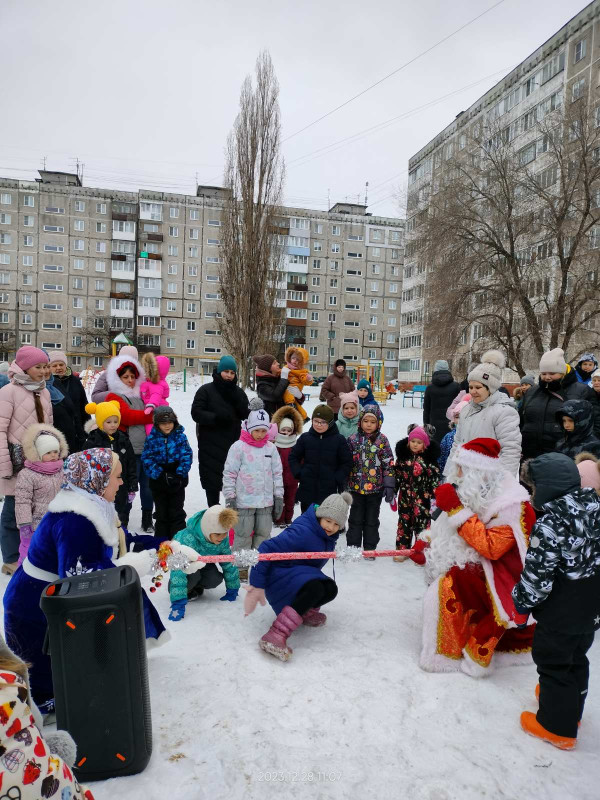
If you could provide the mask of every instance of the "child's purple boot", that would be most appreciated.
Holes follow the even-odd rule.
[[[316,607],[308,610],[302,617],[303,624],[312,627],[319,627],[325,625],[327,618],[325,614],[320,612],[320,607]]]
[[[277,658],[283,661],[289,660],[293,651],[287,644],[287,639],[299,625],[303,623],[303,618],[290,606],[285,606],[273,622],[269,630],[259,641],[259,645],[261,649],[273,655]]]

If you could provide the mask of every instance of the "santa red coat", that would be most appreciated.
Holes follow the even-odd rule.
[[[530,653],[534,628],[533,624],[519,630],[513,620],[515,612],[511,592],[521,573],[535,516],[526,490],[507,474],[502,490],[483,512],[476,514],[465,506],[454,512],[441,514],[428,532],[431,538],[431,546],[426,552],[426,575],[429,583],[424,600],[423,638],[420,665],[425,671],[438,672],[462,671],[477,678],[487,674],[491,663],[531,663]]]

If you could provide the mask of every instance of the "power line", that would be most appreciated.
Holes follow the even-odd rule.
[[[478,20],[503,3],[506,0],[499,0],[494,5],[479,14],[458,28],[406,62],[396,69],[355,95],[287,137],[282,140],[283,143],[305,131],[365,94],[391,77],[415,62]]]

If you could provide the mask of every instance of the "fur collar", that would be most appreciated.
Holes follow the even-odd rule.
[[[518,506],[522,503],[530,500],[530,494],[518,481],[509,474],[507,474],[502,485],[502,489],[485,510],[477,513],[485,524],[490,521],[503,510],[511,506]]]
[[[118,533],[116,525],[111,528],[101,514],[92,501],[87,502],[85,498],[70,491],[61,490],[51,502],[48,507],[48,511],[52,513],[59,513],[70,512],[84,517],[92,523],[105,544],[113,548],[118,546]]]
[[[146,375],[139,361],[132,356],[126,355],[118,355],[111,359],[106,369],[106,375],[107,385],[110,392],[126,397],[135,398],[140,398],[140,386],[146,379]],[[117,370],[127,362],[134,364],[139,374],[133,387],[127,387],[118,377]]]

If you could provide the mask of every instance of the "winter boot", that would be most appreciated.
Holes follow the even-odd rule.
[[[152,510],[142,510],[142,530],[145,532],[154,532],[154,527],[152,519]]]
[[[559,749],[566,750],[572,750],[575,748],[577,739],[573,737],[560,736],[545,729],[537,720],[536,715],[532,712],[527,711],[522,713],[520,719],[522,728],[525,732],[534,737],[548,742]]]
[[[292,650],[287,644],[287,639],[299,625],[303,623],[303,618],[290,606],[285,606],[273,622],[269,630],[259,641],[259,647],[282,661],[288,661],[292,654]]]
[[[325,614],[320,612],[319,607],[308,610],[302,617],[303,624],[312,627],[319,627],[325,625],[327,618]]]

